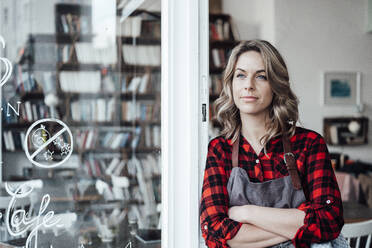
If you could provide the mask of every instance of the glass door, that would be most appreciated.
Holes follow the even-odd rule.
[[[161,120],[162,87],[161,82],[161,30],[162,20],[161,1],[112,0],[108,1],[88,0],[65,1],[61,0],[23,0],[19,1],[0,1],[1,67],[1,94],[2,112],[1,130],[2,146],[1,154],[2,168],[1,201],[0,243],[32,247],[143,247],[150,243],[155,247],[161,247],[161,231],[162,191],[161,187],[162,169],[161,149],[162,145]]]

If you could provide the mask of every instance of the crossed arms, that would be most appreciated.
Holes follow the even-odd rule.
[[[242,223],[244,223],[233,238],[227,241],[227,243],[231,248],[238,247],[265,247],[274,245],[294,238],[297,231],[304,223],[305,212],[297,209],[286,209],[263,207],[252,205],[247,205],[243,206],[231,207],[228,212],[229,218]]]

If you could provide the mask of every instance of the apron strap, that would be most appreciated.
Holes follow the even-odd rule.
[[[291,178],[293,186],[295,189],[300,190],[302,187],[300,178],[298,174],[296,163],[294,154],[291,152],[291,148],[290,141],[286,135],[283,135],[282,142],[283,140],[284,156],[284,160],[287,167],[287,169]]]
[[[239,148],[240,140],[240,135],[239,133],[237,140],[234,142],[232,152],[232,164],[233,168],[236,167],[238,167]]]
[[[290,142],[287,136],[283,134],[282,142],[283,140],[284,156],[284,160],[286,164],[287,168],[288,171],[292,181],[293,187],[298,190],[302,189],[301,182],[300,177],[299,177],[296,164],[294,155],[291,151],[291,147]],[[232,164],[233,168],[238,166],[239,150],[240,138],[240,134],[235,142],[234,141],[232,152]]]

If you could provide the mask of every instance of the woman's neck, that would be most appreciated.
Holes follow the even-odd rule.
[[[242,127],[241,132],[244,137],[251,143],[252,142],[258,144],[260,144],[260,140],[267,132],[265,122],[266,124],[266,119],[265,115],[261,115],[257,116],[248,115],[240,114],[240,116],[242,123]]]

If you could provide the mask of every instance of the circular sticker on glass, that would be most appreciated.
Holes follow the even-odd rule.
[[[30,126],[25,136],[24,145],[26,156],[34,165],[44,168],[54,168],[64,163],[71,156],[73,149],[73,139],[71,131],[65,123],[60,120],[51,118],[43,119],[37,121]]]

